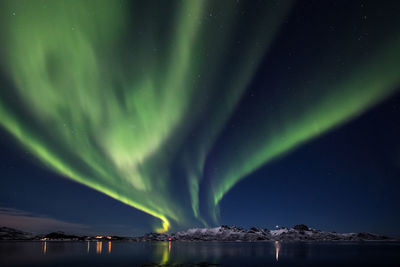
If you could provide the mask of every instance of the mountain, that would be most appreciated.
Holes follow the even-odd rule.
[[[194,228],[170,234],[149,233],[139,237],[128,238],[115,236],[79,236],[66,234],[62,232],[53,232],[46,235],[41,235],[35,236],[34,234],[25,232],[11,228],[5,227],[0,227],[0,240],[52,240],[75,241],[83,240],[90,241],[130,240],[139,242],[154,241],[243,241],[247,242],[266,241],[349,241],[386,240],[394,240],[385,236],[368,233],[345,233],[327,232],[310,228],[303,224],[296,225],[292,228],[280,228],[275,230],[271,230],[254,227],[247,229],[235,226],[228,226],[224,225],[219,227],[211,228]]]
[[[68,234],[61,231],[56,232],[52,232],[48,234],[42,234],[36,235],[32,233],[26,232],[19,230],[7,227],[0,227],[0,240],[24,240],[47,241],[56,241],[54,240],[63,241],[103,241],[128,240],[132,240],[131,238],[116,236],[80,236],[72,234]]]
[[[7,227],[0,227],[0,240],[30,240],[34,238],[34,235],[31,233],[26,232],[11,228]]]
[[[212,228],[194,228],[179,232],[169,235],[165,234],[149,233],[135,239],[137,241],[211,241],[245,241],[249,242],[262,241],[342,241],[355,241],[378,240],[392,240],[388,237],[369,233],[345,233],[327,232],[310,228],[305,225],[297,225],[292,228],[282,228],[274,230],[271,230],[254,227],[247,229],[235,226],[229,226],[223,225],[223,226]]]

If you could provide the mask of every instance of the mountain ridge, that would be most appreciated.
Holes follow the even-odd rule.
[[[248,229],[236,226],[231,226],[223,225],[219,227],[209,228],[193,228],[183,231],[176,232],[169,235],[165,234],[150,233],[136,239],[139,241],[245,241],[249,242],[264,241],[344,241],[391,240],[395,239],[386,236],[369,233],[344,233],[328,232],[310,228],[302,223],[291,228],[280,228],[272,230],[256,227],[252,227]]]
[[[59,240],[67,241],[116,240],[126,240],[139,242],[156,241],[216,241],[227,242],[240,241],[247,242],[270,241],[356,241],[389,241],[397,239],[382,235],[367,233],[340,233],[323,231],[311,228],[303,224],[299,224],[291,228],[284,227],[271,230],[265,228],[253,227],[246,229],[241,227],[224,225],[212,228],[192,228],[174,233],[169,234],[155,233],[148,233],[138,237],[102,236],[84,236],[70,235],[63,232],[54,232],[44,235],[37,235],[7,227],[0,227],[0,240],[40,240],[44,241]]]

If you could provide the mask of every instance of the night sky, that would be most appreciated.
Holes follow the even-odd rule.
[[[0,1],[0,224],[33,232],[64,231],[78,233],[104,233],[124,235],[138,235],[150,231],[175,231],[192,227],[210,227],[222,224],[271,228],[303,223],[314,228],[342,232],[370,232],[400,235],[400,143],[400,1],[395,1],[121,1]]]

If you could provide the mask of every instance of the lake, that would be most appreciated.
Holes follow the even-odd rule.
[[[332,242],[328,243],[318,242],[307,243],[289,242],[258,242],[254,243],[238,242],[133,242],[120,241],[106,242],[73,242],[51,241],[44,242],[38,241],[27,242],[23,241],[1,241],[0,246],[0,266],[133,266],[216,266],[263,266],[274,265],[278,266],[293,265],[299,266],[320,265],[329,265],[334,266],[346,264],[357,265],[385,265],[400,266],[400,242]]]

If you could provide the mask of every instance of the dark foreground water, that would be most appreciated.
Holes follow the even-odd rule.
[[[328,243],[308,243],[268,242],[248,243],[242,242],[228,243],[206,242],[157,242],[153,243],[119,242],[51,242],[0,242],[0,266],[160,266],[241,266],[296,265],[306,266],[313,265],[317,266],[360,265],[385,265],[400,266],[400,243],[396,242]]]

